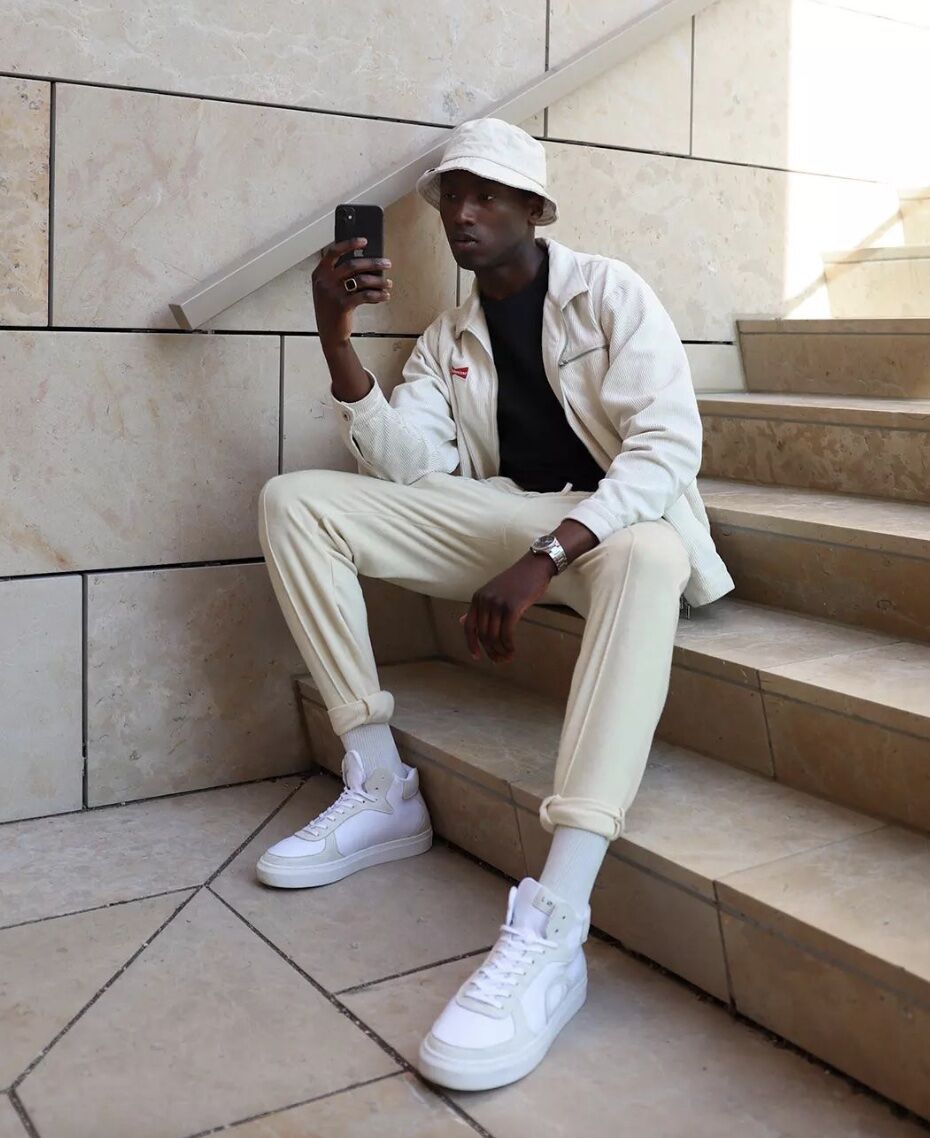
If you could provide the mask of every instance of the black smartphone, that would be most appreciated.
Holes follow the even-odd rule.
[[[357,237],[364,237],[368,240],[366,245],[340,257],[336,264],[340,265],[351,259],[383,259],[383,209],[377,205],[351,204],[339,204],[335,212],[335,242],[341,242]],[[373,275],[384,276],[383,270],[372,270]]]

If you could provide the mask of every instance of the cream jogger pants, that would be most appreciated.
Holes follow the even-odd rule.
[[[392,694],[380,688],[358,575],[381,579],[435,597],[468,602],[479,588],[518,560],[536,537],[555,529],[573,505],[590,492],[529,492],[504,477],[479,480],[435,472],[407,485],[343,471],[309,470],[276,476],[265,487],[260,498],[260,536],[274,590],[301,654],[322,695],[336,735],[366,723],[389,723],[394,705]],[[667,694],[680,598],[691,572],[686,550],[674,528],[664,518],[618,530],[553,578],[542,601],[569,606],[586,619],[561,734],[553,791],[541,806],[541,822],[548,831],[561,824],[596,832],[613,841],[623,830],[625,812],[636,794]]]

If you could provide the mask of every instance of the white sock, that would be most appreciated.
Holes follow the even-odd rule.
[[[548,856],[540,878],[540,884],[567,903],[580,915],[588,904],[595,880],[604,858],[609,844],[608,839],[597,833],[571,827],[556,826]]]
[[[384,769],[403,777],[407,770],[401,759],[389,724],[383,723],[363,725],[348,731],[340,737],[346,751],[354,750],[359,754],[366,779],[376,770]]]

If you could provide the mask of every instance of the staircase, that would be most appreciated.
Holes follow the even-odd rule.
[[[930,1118],[930,612],[930,321],[742,321],[740,335],[748,392],[698,397],[706,430],[703,492],[719,548],[738,585],[735,593],[679,622],[669,695],[626,834],[612,846],[592,900],[594,926],[915,1113]],[[381,665],[381,681],[396,697],[395,732],[408,761],[417,764],[438,833],[514,878],[540,870],[548,841],[537,821],[538,804],[549,791],[565,701],[583,620],[567,608],[535,605],[517,627],[515,662],[504,666],[469,660],[458,618],[467,605],[432,600],[436,658]],[[303,678],[299,690],[316,758],[336,771],[343,756],[313,683]]]

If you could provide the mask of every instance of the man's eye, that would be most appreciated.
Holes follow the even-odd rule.
[[[494,195],[490,193],[485,193],[481,195],[483,199],[489,201],[494,199]]]

